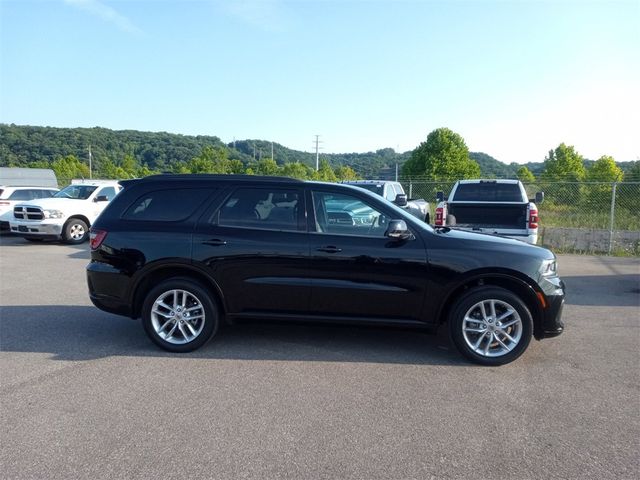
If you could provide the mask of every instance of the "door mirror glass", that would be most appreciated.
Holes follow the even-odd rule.
[[[94,201],[97,202],[108,202],[109,200],[109,198],[105,195],[100,195],[96,197]]]
[[[444,193],[442,191],[438,191],[436,194],[436,199],[439,203],[440,202],[444,201]]]
[[[535,197],[535,203],[537,204],[541,204],[544,200],[544,192],[536,192]]]

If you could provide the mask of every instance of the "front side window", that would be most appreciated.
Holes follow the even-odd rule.
[[[115,197],[116,193],[116,191],[114,187],[103,187],[97,194],[97,196],[106,196],[108,201],[110,201]]]
[[[213,191],[210,189],[180,189],[160,190],[148,192],[142,195],[133,202],[125,212],[122,218],[126,220],[143,221],[179,221],[184,220],[191,216],[196,210],[209,196]]]
[[[313,192],[313,199],[316,222],[316,232],[320,233],[383,237],[386,231],[388,219],[383,213],[357,197],[346,194],[341,194],[325,192]]]
[[[298,208],[300,204],[300,196],[298,191],[282,189],[258,189],[245,187],[236,189],[226,201],[217,213],[217,223],[221,226],[294,231],[298,230]]]
[[[97,188],[97,186],[85,185],[69,185],[55,194],[54,197],[58,198],[79,199],[84,200],[88,199],[91,195]]]

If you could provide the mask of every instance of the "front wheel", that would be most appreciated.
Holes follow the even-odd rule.
[[[469,359],[480,364],[494,366],[510,363],[523,354],[530,342],[533,330],[533,320],[528,308],[518,296],[507,290],[499,287],[485,286],[470,290],[458,300],[451,311],[449,325],[451,337],[458,350]]]
[[[142,322],[145,332],[154,343],[164,349],[173,352],[187,352],[192,351],[206,344],[215,334],[218,328],[218,311],[207,289],[198,283],[186,278],[176,278],[165,281],[151,290],[145,298],[142,310]]]
[[[78,218],[73,218],[68,220],[64,227],[63,232],[63,238],[66,243],[73,244],[79,244],[85,242],[89,237],[89,230],[87,224],[82,220]]]

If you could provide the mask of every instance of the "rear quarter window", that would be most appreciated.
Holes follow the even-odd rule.
[[[182,221],[193,215],[196,211],[213,192],[215,190],[208,188],[204,188],[196,189],[192,188],[186,189],[171,189],[151,191],[139,196],[127,209],[122,216],[122,220],[143,221],[158,221],[171,222]]]
[[[453,201],[458,202],[468,201],[491,202],[524,202],[522,194],[518,184],[482,183],[477,184],[459,184],[454,196]]]

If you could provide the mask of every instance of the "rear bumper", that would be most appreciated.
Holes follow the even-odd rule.
[[[120,271],[107,264],[93,261],[87,265],[86,271],[89,296],[93,304],[98,308],[107,312],[125,316],[133,317],[133,308],[129,301],[128,288],[130,283],[129,278]]]

